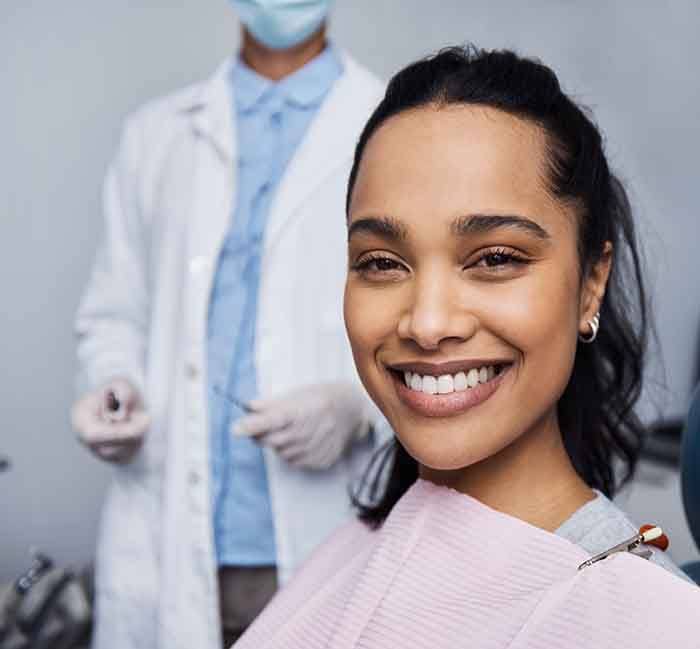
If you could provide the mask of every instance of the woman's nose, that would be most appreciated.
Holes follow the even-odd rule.
[[[437,350],[442,342],[448,339],[464,341],[473,336],[478,327],[478,318],[464,305],[464,300],[460,298],[458,290],[447,278],[433,277],[415,282],[410,303],[400,317],[398,325],[398,334],[401,339],[413,341],[425,350]]]

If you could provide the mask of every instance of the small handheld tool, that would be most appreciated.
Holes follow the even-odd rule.
[[[126,417],[126,409],[114,390],[111,389],[107,391],[105,398],[105,403],[106,407],[103,412],[105,419],[111,423],[115,423],[123,421]]]

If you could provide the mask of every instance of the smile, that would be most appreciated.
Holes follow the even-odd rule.
[[[402,403],[423,416],[437,417],[452,416],[459,414],[484,402],[495,393],[511,366],[510,362],[489,362],[474,361],[458,363],[453,362],[439,365],[418,363],[393,365],[389,368],[397,394]]]
[[[447,394],[472,389],[481,384],[485,384],[501,372],[502,366],[498,365],[485,365],[478,368],[472,368],[466,372],[462,371],[455,374],[444,374],[439,376],[425,375],[404,371],[404,378],[406,386],[415,391],[430,394]]]

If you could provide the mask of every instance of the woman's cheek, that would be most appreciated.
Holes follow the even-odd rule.
[[[384,291],[365,286],[356,286],[352,280],[348,280],[346,287],[344,305],[344,314],[346,327],[356,364],[363,382],[365,382],[365,375],[369,370],[377,350],[383,341],[394,331],[396,326],[392,313],[391,304],[387,299]]]
[[[526,378],[525,384],[531,397],[539,394],[547,401],[556,401],[568,382],[576,350],[577,314],[578,295],[574,283],[561,268],[535,275],[513,287],[513,291],[509,295],[502,294],[497,304],[490,309],[489,324],[495,329],[494,333],[520,352],[520,370]]]

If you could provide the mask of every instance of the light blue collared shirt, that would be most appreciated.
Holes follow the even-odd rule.
[[[222,246],[212,287],[208,324],[208,391],[210,422],[213,521],[218,565],[274,565],[276,561],[274,530],[264,458],[260,446],[252,440],[230,435],[231,425],[244,414],[236,402],[245,403],[258,396],[254,348],[262,245],[271,201],[287,166],[327,94],[342,72],[342,62],[333,47],[329,46],[317,57],[293,74],[275,83],[261,77],[239,60],[232,68],[231,76],[234,116],[237,135],[237,198],[230,229]]]

